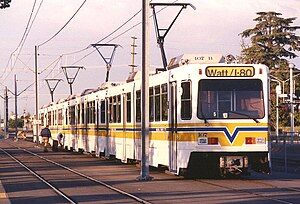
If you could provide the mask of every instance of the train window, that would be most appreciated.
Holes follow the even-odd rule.
[[[221,79],[223,80],[199,80],[199,88],[198,103],[197,114],[200,119],[205,118],[223,118],[221,119],[230,118],[240,119],[245,118],[264,118],[264,113],[263,90],[261,81],[256,79],[248,80],[242,80],[238,79],[232,80],[227,79],[227,80]]]
[[[161,113],[161,99],[160,95],[161,97],[160,93],[161,94],[160,90],[160,86],[159,85],[154,87],[155,93],[154,99],[155,101],[155,121],[160,121]]]
[[[62,125],[62,119],[63,121],[62,113],[62,109],[59,109],[58,112],[58,125]]]
[[[136,92],[136,122],[141,122],[141,91],[139,90],[137,91]]]
[[[41,119],[41,125],[44,126],[44,113],[42,113],[41,116],[40,121]]]
[[[162,121],[167,121],[168,119],[168,99],[167,84],[162,84],[161,87],[162,94],[161,94],[162,110]]]
[[[77,107],[77,111],[76,122],[78,124],[80,124],[80,104],[77,104],[76,109]]]
[[[49,111],[47,115],[48,116],[47,120],[48,118],[47,124],[50,125],[51,125],[51,111]]]
[[[182,82],[181,83],[182,92],[181,97],[181,119],[186,120],[190,120],[192,117],[192,105],[191,88],[191,81],[184,81]]]
[[[119,123],[121,122],[121,95],[117,95],[119,96],[116,96],[116,100],[117,98],[116,103],[116,122]]]
[[[154,94],[153,87],[150,87],[149,90],[149,114],[150,112],[149,117],[149,119],[152,123],[154,120]]]
[[[85,124],[84,120],[85,122],[85,114],[84,103],[81,103],[81,107],[80,105],[81,109],[81,112],[80,110],[81,114],[81,124]]]
[[[95,101],[90,101],[92,102],[88,102],[87,105],[87,123],[92,124],[96,123],[95,122]]]
[[[113,98],[112,113],[112,122],[115,123],[117,122],[117,98],[115,95]]]
[[[109,99],[109,121],[111,124],[114,120],[114,114],[113,107],[114,99],[115,98],[111,97]]]
[[[74,125],[75,123],[75,105],[71,106],[69,108],[69,121],[70,125]]]
[[[57,125],[57,110],[55,110],[54,113],[54,125]]]
[[[100,121],[102,124],[105,123],[105,112],[106,114],[105,107],[105,101],[103,101],[105,100],[101,101],[100,105],[101,104],[100,108],[101,116],[101,120]]]
[[[126,96],[126,108],[127,112],[126,114],[127,122],[129,122],[130,124],[131,120],[131,93],[127,93]]]
[[[67,126],[68,122],[68,111],[69,110],[65,109],[65,123]]]

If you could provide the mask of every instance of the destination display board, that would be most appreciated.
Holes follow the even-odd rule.
[[[250,66],[210,66],[206,68],[205,72],[207,77],[253,77],[255,73],[255,71],[254,67]]]

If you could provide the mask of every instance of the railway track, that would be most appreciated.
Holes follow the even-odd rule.
[[[57,171],[60,171],[60,175],[62,175],[63,179],[66,179],[66,175],[73,180],[83,180],[79,183],[86,183],[83,185],[88,185],[87,182],[91,182],[94,184],[89,184],[94,188],[98,187],[99,192],[103,191],[103,187],[107,191],[111,191],[107,195],[119,194],[118,198],[121,202],[132,203],[140,203],[151,204],[149,202],[115,187],[104,182],[70,168],[47,158],[30,151],[10,144],[13,148],[6,149],[0,148],[0,150],[13,160],[20,165],[37,178],[43,183],[47,185],[51,189],[59,196],[69,203],[79,203],[78,196],[69,195],[68,190],[63,190],[66,188],[55,184],[56,183],[54,179],[48,178],[49,176],[41,170],[41,163],[47,163],[49,169]],[[24,154],[30,155],[32,157],[29,159]],[[39,163],[39,167],[35,165]],[[26,161],[23,160],[27,158]],[[73,174],[72,176],[69,174]]]
[[[300,189],[287,187],[279,187],[275,185],[253,179],[248,179],[243,178],[234,180],[229,179],[221,180],[217,179],[217,180],[195,179],[197,182],[201,182],[203,184],[209,185],[221,188],[235,192],[243,193],[255,198],[264,200],[267,202],[278,203],[291,204],[295,203],[294,201],[290,201],[289,198],[283,199],[281,195],[285,193],[289,194],[290,196],[294,195],[298,195],[300,193]],[[268,190],[263,190],[263,189],[267,189]]]

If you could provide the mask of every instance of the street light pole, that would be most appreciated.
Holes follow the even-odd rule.
[[[291,134],[292,138],[294,134],[294,108],[293,99],[294,93],[293,74],[293,70],[295,66],[295,65],[291,63],[289,64],[290,76],[290,106],[291,110],[290,115]]]

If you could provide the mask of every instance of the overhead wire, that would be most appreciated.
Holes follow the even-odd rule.
[[[11,60],[14,53],[15,52],[16,52],[22,43],[26,35],[28,28],[29,30],[29,25],[31,21],[32,16],[35,8],[36,2],[36,0],[35,0],[33,4],[29,18],[27,22],[27,24],[24,31],[23,35],[18,45],[15,50],[11,53],[8,61],[4,71],[0,77],[1,79],[5,73],[9,65],[10,60]]]
[[[49,42],[59,34],[70,22],[75,16],[83,6],[86,2],[88,0],[84,0],[83,2],[73,15],[71,17],[63,26],[62,28],[57,31],[54,35],[47,40],[42,43],[38,45],[38,47],[42,46]]]
[[[121,28],[125,25],[130,21],[138,14],[142,11],[140,9],[136,14],[120,26],[114,31],[97,42],[97,43],[101,42],[106,39],[112,35]],[[108,41],[107,43],[108,43],[118,38],[128,32],[142,23],[143,22],[139,22],[115,37]],[[96,51],[97,50],[94,50],[85,55],[81,58],[73,63],[73,65],[81,61]],[[73,54],[78,53],[82,51],[84,51],[91,47],[91,45],[90,45],[86,48],[76,52],[68,53],[69,54]],[[166,6],[155,12],[157,13],[159,13],[168,7]],[[179,0],[176,0],[171,3],[175,3]],[[150,18],[154,15],[152,15],[148,18]],[[65,55],[67,54],[62,54]]]

